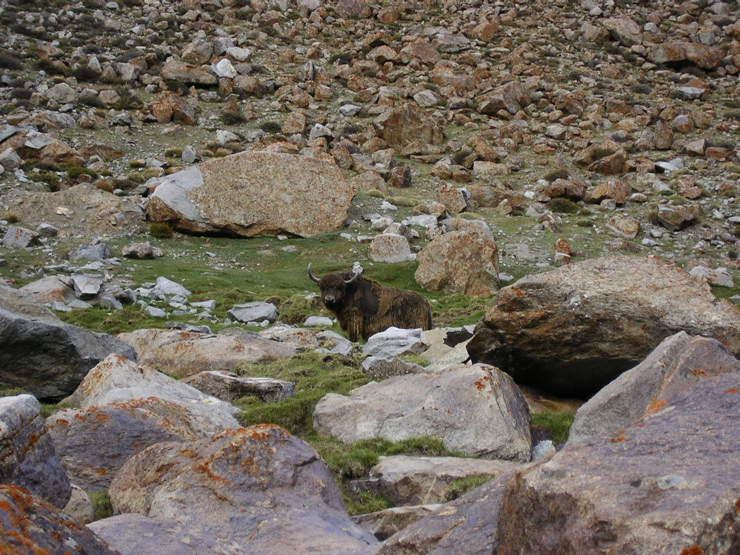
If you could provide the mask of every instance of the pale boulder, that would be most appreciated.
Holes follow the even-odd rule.
[[[371,383],[356,389],[349,396],[329,394],[320,400],[313,415],[313,426],[319,434],[336,438],[345,443],[380,437],[392,441],[428,436],[440,438],[447,449],[485,458],[494,458],[524,462],[529,461],[531,450],[528,407],[521,393],[508,376],[497,369],[486,365],[464,366],[460,365],[432,374],[409,374]]]
[[[305,237],[339,229],[346,218],[354,190],[345,180],[338,167],[318,160],[296,155],[259,151],[248,151],[217,159],[212,159],[150,183],[155,188],[147,207],[147,214],[152,221],[166,221],[172,223],[177,230],[192,233],[216,233],[244,237],[287,234]]]
[[[404,235],[388,233],[382,233],[373,238],[368,248],[368,254],[373,261],[378,262],[393,263],[404,262],[415,259],[411,252],[408,240]]]
[[[189,385],[181,383],[163,373],[146,366],[140,366],[117,355],[110,355],[91,370],[74,393],[64,401],[81,408],[98,407],[112,403],[127,403],[133,407],[142,406],[179,425],[186,427],[197,437],[207,437],[224,429],[240,426],[234,415],[239,412],[236,407],[210,396],[204,394]]]

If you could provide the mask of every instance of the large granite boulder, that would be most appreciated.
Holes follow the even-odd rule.
[[[601,390],[585,404],[579,408],[569,434],[569,441],[575,441],[595,435],[615,432],[630,425],[642,417],[658,411],[668,404],[667,399],[692,386],[700,380],[723,373],[740,372],[740,362],[717,340],[704,337],[690,336],[683,331],[663,341],[642,363],[621,375]]]
[[[568,265],[556,270],[528,276],[499,291],[495,303],[478,325],[474,336],[467,347],[473,361],[495,365],[510,374],[517,382],[537,387],[566,398],[592,395],[624,371],[637,365],[665,338],[680,331],[713,337],[725,344],[733,355],[740,352],[740,311],[728,301],[714,297],[708,286],[700,284],[683,270],[654,256],[638,257],[614,255]]]
[[[127,460],[147,447],[162,441],[175,441],[194,440],[197,436],[192,430],[149,409],[151,402],[140,407],[134,402],[124,402],[78,409],[63,409],[46,419],[48,434],[53,441],[59,459],[74,483],[87,491],[107,491],[115,474]]]
[[[24,389],[40,399],[58,400],[72,393],[91,369],[108,355],[114,352],[135,361],[137,355],[132,347],[110,335],[94,332],[64,323],[42,306],[37,304],[10,287],[0,285],[0,342],[3,347],[0,351],[0,387]]]
[[[69,479],[56,454],[51,436],[47,432],[44,422],[40,415],[40,405],[33,396],[24,394],[16,396],[0,398],[0,483],[22,487],[60,509],[64,508],[71,496],[71,487]]]
[[[222,158],[209,160],[149,183],[151,187],[156,187],[149,200],[146,213],[153,222],[171,222],[177,230],[190,233],[216,233],[244,237],[289,234],[305,237],[339,229],[346,218],[355,191],[345,180],[339,167],[318,160],[296,155],[259,151],[247,151]]]
[[[654,63],[684,66],[695,64],[704,69],[713,69],[720,65],[722,58],[722,52],[720,49],[697,42],[681,41],[672,40],[653,45],[648,51],[648,58]]]
[[[327,552],[349,552],[376,544],[376,538],[351,523],[329,469],[310,446],[278,426],[260,425],[227,430],[208,439],[190,443],[159,443],[148,448],[128,461],[113,480],[109,492],[115,513],[136,513],[171,524],[175,521],[185,526],[189,534],[210,537],[217,544],[231,543],[230,552],[246,553]],[[149,549],[151,538],[128,534],[126,521],[108,529],[101,521],[96,529],[101,535],[124,553],[140,553]]]
[[[465,366],[461,364],[433,374],[411,374],[390,378],[382,382],[373,382],[356,389],[348,396],[329,393],[317,403],[313,417],[314,428],[319,434],[334,437],[346,443],[379,437],[392,441],[428,436],[440,438],[447,449],[485,458],[494,458],[525,462],[530,460],[531,442],[529,423],[529,411],[522,394],[507,375],[495,368],[485,365]]]
[[[720,553],[729,555],[740,550],[740,521],[737,517],[740,481],[740,374],[731,373],[704,379],[668,401],[662,409],[621,430],[568,444],[549,461],[519,475],[509,483],[503,496],[498,524],[498,541],[518,553]]]
[[[65,400],[69,404],[82,408],[101,407],[110,403],[123,403],[132,408],[140,407],[156,413],[199,438],[208,437],[224,429],[240,426],[234,415],[239,412],[236,407],[213,397],[204,394],[189,385],[179,382],[163,373],[146,366],[140,366],[117,355],[111,355],[93,368],[73,394]]]
[[[61,554],[83,553],[87,555],[121,555],[118,551],[112,549],[94,533],[49,504],[32,495],[22,488],[8,485],[0,485],[0,552],[10,554],[44,554],[48,553]]]
[[[269,340],[252,334],[237,335],[217,334],[206,334],[176,330],[150,329],[140,329],[132,332],[118,334],[118,338],[136,349],[141,364],[152,366],[175,377],[185,377],[205,371],[232,371],[239,363],[254,363],[269,362],[292,357],[298,350],[292,345]]]

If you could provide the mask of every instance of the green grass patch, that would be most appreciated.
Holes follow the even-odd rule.
[[[235,404],[244,411],[239,415],[242,422],[246,426],[264,423],[276,424],[285,427],[293,434],[303,436],[313,432],[312,420],[313,412],[317,402],[325,395],[330,392],[346,394],[370,380],[359,367],[359,360],[347,357],[311,352],[304,352],[286,360],[277,361],[269,364],[241,364],[234,370],[238,375],[250,377],[268,377],[295,382],[295,396],[276,403],[260,403],[249,397],[241,399]]]
[[[460,478],[455,480],[444,489],[443,496],[444,502],[448,502],[458,498],[481,486],[491,480],[491,476],[467,476],[469,477]]]
[[[564,412],[556,413],[535,413],[531,415],[531,427],[542,428],[546,430],[551,434],[553,443],[557,445],[568,440],[569,431],[576,414]]]
[[[102,492],[87,492],[93,506],[93,521],[99,520],[113,516],[113,509],[107,490]]]
[[[351,487],[351,481],[367,477],[372,467],[378,463],[379,457],[397,455],[422,456],[461,456],[457,453],[447,451],[440,439],[426,437],[409,439],[395,443],[379,438],[360,441],[350,445],[344,444],[335,439],[318,437],[315,433],[306,438],[319,453],[331,470],[342,495],[350,515],[365,514],[393,506],[383,495],[365,491],[357,491]]]

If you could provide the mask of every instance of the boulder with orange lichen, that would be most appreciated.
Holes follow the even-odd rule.
[[[70,499],[71,491],[70,481],[56,454],[52,440],[45,427],[44,422],[40,415],[40,404],[32,395],[23,394],[15,396],[0,398],[0,483],[10,484],[24,488],[60,509],[64,507]]]
[[[117,355],[111,355],[102,361],[90,371],[72,396],[67,398],[65,402],[83,408],[100,407],[113,403],[125,403],[128,408],[140,407],[158,414],[198,438],[208,437],[224,429],[240,426],[234,415],[239,412],[237,408],[230,404],[202,393],[193,387],[178,381],[155,369],[137,364]]]
[[[146,400],[136,400],[82,409],[72,408],[59,411],[47,418],[46,425],[61,463],[74,483],[87,491],[106,491],[115,474],[128,459],[151,445],[163,441],[183,441],[196,439],[197,435],[184,423],[170,420],[164,414],[172,414],[176,408],[166,401],[152,398]]]
[[[740,373],[734,372],[702,379],[687,389],[668,399],[664,405],[641,420],[616,431],[595,435],[583,441],[570,442],[547,462],[517,475],[506,486],[500,506],[497,531],[498,553],[611,553],[734,554],[740,552],[740,445],[737,422],[740,417]],[[509,552],[505,546],[517,546]]]
[[[109,491],[115,513],[137,513],[150,519],[113,517],[117,526],[107,526],[106,520],[96,523],[95,530],[123,553],[155,552],[158,545],[179,545],[179,537],[173,536],[179,528],[215,546],[230,546],[229,553],[350,552],[376,544],[378,540],[351,522],[328,467],[310,446],[278,426],[259,425],[227,430],[208,439],[187,443],[161,443],[151,446],[128,461],[114,478]],[[145,537],[135,531],[161,524],[162,533],[155,538]]]
[[[118,551],[112,549],[93,532],[44,501],[31,495],[23,488],[2,484],[0,488],[0,552],[17,555],[49,553],[60,554],[85,553],[87,555],[121,555]]]

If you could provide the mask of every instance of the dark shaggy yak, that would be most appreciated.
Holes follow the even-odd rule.
[[[309,277],[318,284],[324,304],[336,316],[341,328],[348,333],[350,341],[357,341],[361,336],[365,341],[371,336],[392,326],[407,329],[420,328],[427,331],[432,328],[431,305],[425,297],[417,293],[384,286],[372,279],[364,277],[358,272],[349,272],[325,275],[321,280],[313,275],[309,263],[308,270]]]

